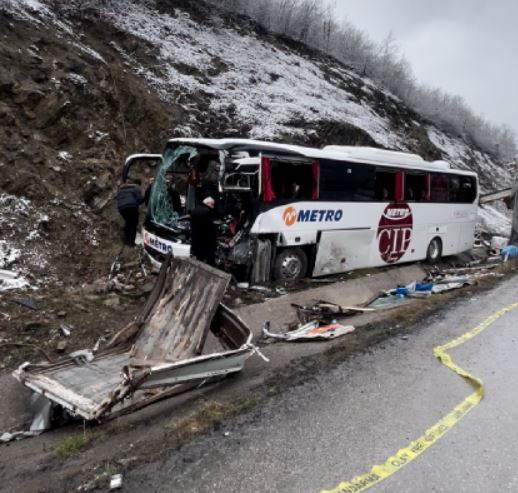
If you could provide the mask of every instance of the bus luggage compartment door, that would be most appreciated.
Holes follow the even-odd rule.
[[[322,231],[317,250],[314,269],[313,276],[321,276],[339,273],[367,266],[369,260],[371,245],[374,235],[374,231],[368,228],[363,229],[330,231]]]

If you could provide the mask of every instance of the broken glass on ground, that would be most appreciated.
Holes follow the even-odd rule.
[[[369,308],[380,309],[386,309],[395,307],[410,303],[414,300],[408,298],[403,295],[387,294],[383,294],[368,305]]]
[[[166,397],[176,394],[196,383],[240,371],[246,361],[257,349],[251,344],[252,336],[250,330],[235,314],[221,303],[231,276],[194,260],[186,258],[172,258],[168,256],[162,265],[156,284],[139,317],[116,334],[104,349],[92,352],[94,358],[78,358],[71,355],[52,364],[23,364],[12,374],[24,385],[65,409],[72,415],[89,420],[98,420],[134,410]],[[203,353],[209,331],[223,348],[220,352]]]

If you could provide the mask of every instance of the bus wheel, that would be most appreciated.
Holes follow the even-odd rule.
[[[429,264],[434,264],[440,261],[442,254],[442,243],[441,239],[436,237],[436,238],[432,239],[428,246],[427,250],[426,259]]]
[[[274,266],[274,271],[273,273],[275,280],[282,280],[291,281],[303,278],[306,274],[308,261],[305,252],[300,248],[285,248],[276,256]]]

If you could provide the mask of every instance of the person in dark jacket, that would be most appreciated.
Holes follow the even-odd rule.
[[[139,219],[139,206],[143,203],[143,199],[140,188],[141,181],[137,179],[123,184],[119,187],[117,194],[117,204],[118,210],[124,220],[123,237],[123,241],[124,245],[133,246],[135,245],[135,241]]]
[[[211,266],[215,266],[215,258],[217,243],[217,227],[214,223],[214,208],[215,202],[212,197],[208,197],[203,200],[201,205],[192,210],[190,219],[191,223],[191,255],[198,260],[206,263]]]

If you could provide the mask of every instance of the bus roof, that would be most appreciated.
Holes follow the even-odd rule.
[[[426,161],[420,156],[415,154],[369,147],[343,146],[328,145],[322,149],[245,139],[215,139],[193,138],[178,138],[169,140],[170,144],[184,143],[188,145],[198,145],[219,150],[229,150],[240,151],[253,150],[261,152],[277,152],[285,154],[291,154],[312,159],[344,160],[368,164],[407,168],[430,171],[438,171],[476,176],[476,172],[452,169],[447,161]]]

